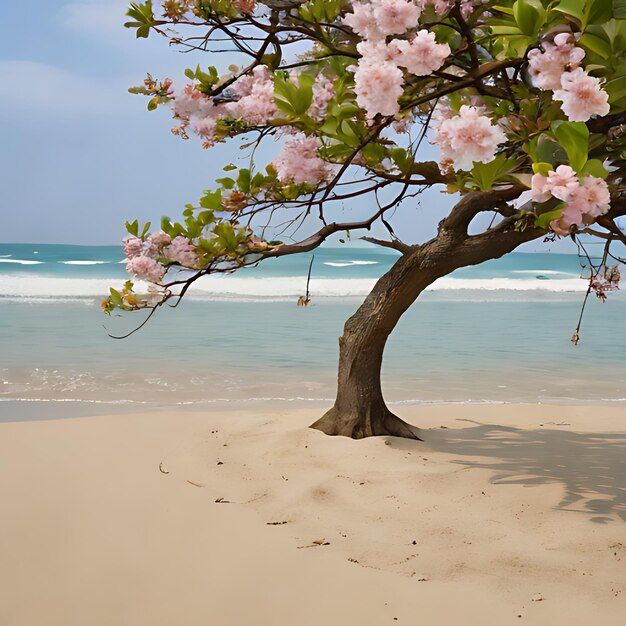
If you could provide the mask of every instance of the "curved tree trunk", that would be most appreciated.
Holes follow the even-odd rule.
[[[342,435],[357,439],[377,435],[390,435],[418,439],[417,430],[392,413],[386,406],[383,396],[380,377],[384,350],[387,339],[402,315],[416,299],[420,293],[436,280],[460,267],[477,264],[509,252],[522,243],[536,237],[536,232],[510,232],[471,237],[442,229],[438,237],[421,246],[414,247],[407,251],[377,283],[355,314],[346,322],[343,335],[339,339],[340,346],[337,396],[334,406],[321,418],[310,426],[329,435]]]

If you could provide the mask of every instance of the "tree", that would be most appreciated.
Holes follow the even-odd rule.
[[[187,83],[174,88],[172,80],[147,79],[131,92],[149,95],[148,110],[168,103],[177,122],[173,132],[186,140],[196,134],[206,149],[241,134],[248,138],[249,166],[243,169],[227,163],[215,189],[206,192],[197,206],[187,205],[179,222],[164,218],[159,232],[129,222],[125,250],[131,275],[153,284],[147,294],[136,293],[131,280],[102,303],[105,311],[155,309],[172,299],[181,299],[196,280],[207,274],[232,271],[277,257],[312,251],[334,233],[350,233],[382,224],[389,233],[384,239],[365,236],[364,240],[399,251],[400,256],[345,325],[341,339],[336,405],[312,426],[328,434],[357,438],[387,434],[416,438],[415,430],[390,411],[383,400],[380,377],[385,342],[401,316],[429,284],[456,269],[497,258],[534,239],[590,235],[605,240],[604,256],[598,263],[589,259],[589,291],[602,298],[620,282],[612,243],[626,240],[615,219],[626,214],[626,199],[623,182],[626,141],[626,2],[622,0],[253,0],[165,0],[156,13],[150,0],[127,11],[138,39],[157,33],[185,51],[206,51],[212,60],[224,48],[236,51],[240,62],[221,74],[215,66],[186,70]],[[421,191],[436,186],[457,198],[432,240],[412,246],[404,242],[393,229],[390,216],[396,209],[412,210]],[[367,218],[338,221],[334,206],[367,197],[374,207]],[[258,163],[258,146],[279,143],[281,152],[266,166]],[[427,141],[439,146],[440,163],[419,158]],[[470,235],[470,226],[480,214],[492,213],[491,225]],[[279,226],[291,242],[267,240]],[[312,234],[298,238],[302,224],[316,223]],[[166,280],[174,268],[192,270]]]

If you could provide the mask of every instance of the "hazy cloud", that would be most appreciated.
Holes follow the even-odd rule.
[[[84,35],[91,36],[112,44],[127,44],[134,39],[134,32],[123,27],[124,22],[129,19],[124,17],[129,4],[126,0],[93,0],[80,2],[73,2],[63,5],[59,12],[59,19],[63,25]]]
[[[131,109],[130,98],[124,85],[119,85],[73,74],[61,68],[44,63],[18,60],[0,60],[0,74],[3,78],[4,92],[0,104],[0,112],[19,117],[34,114],[48,116],[75,116],[108,115]]]

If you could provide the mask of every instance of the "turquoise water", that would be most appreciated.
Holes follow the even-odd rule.
[[[0,400],[85,401],[95,403],[180,405],[187,404],[290,402],[331,402],[336,378],[337,342],[345,319],[352,314],[373,282],[396,258],[390,252],[363,248],[321,249],[316,253],[311,288],[314,302],[307,310],[295,306],[295,295],[303,293],[310,256],[296,257],[262,265],[205,288],[174,310],[162,310],[144,329],[125,340],[114,340],[106,333],[123,334],[143,319],[143,314],[108,318],[101,314],[98,301],[106,287],[125,279],[119,248],[2,244],[0,252],[0,314]],[[467,268],[423,295],[401,321],[388,345],[383,375],[385,393],[389,402],[626,402],[626,340],[622,329],[626,315],[626,297],[614,293],[606,304],[590,300],[579,347],[568,341],[577,320],[585,287],[577,257],[565,255],[516,254],[478,268]],[[66,264],[62,261],[102,262],[88,265]],[[12,402],[0,403],[0,416]]]

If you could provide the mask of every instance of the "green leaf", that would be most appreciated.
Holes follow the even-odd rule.
[[[216,183],[220,184],[222,187],[229,190],[234,188],[235,184],[235,180],[232,178],[228,177],[224,177],[222,178],[216,179]]]
[[[549,162],[554,166],[556,162],[555,156],[560,146],[554,141],[545,135],[540,135],[534,147],[534,152],[532,155],[533,161],[544,162]]]
[[[550,222],[557,219],[561,216],[562,212],[561,208],[557,208],[557,209],[544,213],[538,216],[535,221],[535,226],[541,229],[547,230],[550,226]]]
[[[128,92],[135,95],[139,94],[142,95],[151,95],[152,92],[148,90],[145,86],[134,86],[128,88]]]
[[[125,221],[125,226],[128,232],[132,235],[136,237],[140,236],[138,234],[139,224],[137,219],[136,219],[132,222]]]
[[[113,288],[109,288],[110,294],[110,299],[113,303],[114,305],[118,307],[122,307],[123,305],[123,300],[121,295],[119,291],[118,291]]]
[[[532,164],[533,173],[542,175],[547,176],[549,172],[553,170],[553,167],[551,163],[543,162],[538,162]]]
[[[580,173],[585,176],[592,176],[603,179],[603,180],[607,178],[609,173],[605,168],[602,161],[598,159],[589,159]]]
[[[136,38],[148,38],[150,33],[150,26],[146,25],[142,25],[137,29],[136,34]]]
[[[311,105],[313,97],[312,86],[314,81],[309,76],[303,75],[300,77],[299,86],[294,83],[286,71],[275,72],[274,81],[274,85],[275,103],[280,110],[291,116],[298,117],[306,113]]]
[[[514,12],[512,8],[498,5],[495,5],[490,9],[500,12],[504,13],[508,15],[513,16]]]
[[[204,196],[200,199],[199,203],[202,208],[209,209],[216,211],[222,210],[222,202],[221,189],[217,189],[215,192],[206,191]]]
[[[413,164],[414,160],[408,153],[405,149],[401,148],[394,148],[390,154],[391,158],[398,168],[403,175],[407,174]]]
[[[589,131],[585,123],[581,122],[569,122],[557,120],[551,123],[551,129],[555,136],[558,142],[563,148],[567,154],[570,166],[577,172],[581,171],[587,161],[589,146]]]
[[[585,20],[586,24],[602,24],[610,20],[613,16],[613,7],[610,0],[588,0],[585,10]]]
[[[375,142],[371,142],[362,149],[362,153],[366,160],[371,164],[375,165],[379,164],[382,160],[386,158],[388,154],[388,150],[383,146]]]
[[[587,32],[583,34],[579,41],[579,45],[588,50],[598,55],[604,59],[608,59],[611,55],[611,51],[612,51],[610,43],[601,37]]]
[[[615,19],[620,20],[626,20],[626,0],[613,0],[613,15]]]
[[[586,0],[561,0],[557,6],[552,9],[566,15],[572,16],[582,23],[583,19]]]
[[[496,183],[500,181],[504,182],[511,173],[517,166],[517,161],[512,158],[508,159],[504,154],[499,154],[491,161],[487,163],[475,162],[471,171],[471,178],[476,184],[481,191],[488,191],[492,189]]]
[[[532,36],[536,36],[539,29],[545,22],[546,16],[546,12],[541,3],[537,0],[517,0],[513,6],[513,14],[516,22],[520,29],[525,35]]]
[[[250,192],[251,177],[251,173],[249,169],[239,169],[239,174],[237,180],[237,185],[239,189],[242,193],[247,194]]]
[[[609,81],[603,85],[603,89],[609,94],[609,101],[611,104],[616,102],[626,97],[626,76],[621,76]]]

